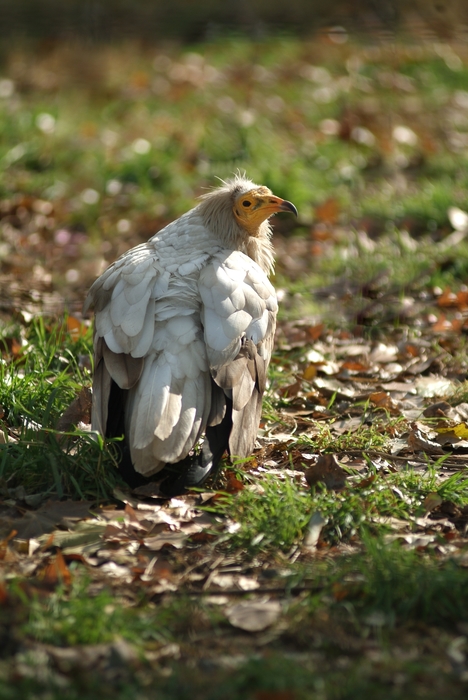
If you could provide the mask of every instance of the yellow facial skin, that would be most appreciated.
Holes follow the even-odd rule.
[[[261,187],[241,195],[236,199],[233,210],[235,217],[239,223],[251,236],[255,236],[261,224],[267,219],[278,212],[285,211],[294,213],[297,217],[297,209],[291,202],[282,199],[276,196],[266,187]]]

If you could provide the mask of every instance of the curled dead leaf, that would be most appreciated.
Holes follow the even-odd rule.
[[[67,432],[80,423],[90,424],[90,418],[92,399],[91,391],[89,387],[83,387],[76,398],[70,404],[59,419],[56,426],[57,431]]]
[[[333,454],[324,454],[319,457],[316,463],[310,466],[306,471],[304,475],[310,487],[314,487],[320,482],[324,483],[328,490],[337,490],[343,488],[346,482],[347,473],[339,464],[336,458]]]
[[[54,557],[51,558],[42,573],[40,577],[45,584],[53,586],[57,585],[61,583],[68,586],[71,582],[72,578],[71,574],[66,564],[65,560],[61,551],[59,550]]]
[[[427,454],[443,455],[445,453],[440,445],[424,436],[419,429],[411,431],[408,437],[408,446],[415,452],[419,452],[421,451]]]
[[[379,408],[382,408],[391,412],[395,412],[396,408],[390,396],[387,392],[383,391],[377,391],[379,392],[374,392],[369,395],[369,399],[373,404]]]

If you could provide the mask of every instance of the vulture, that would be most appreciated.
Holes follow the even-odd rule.
[[[267,371],[273,344],[277,309],[276,293],[268,277],[274,265],[269,218],[278,212],[297,212],[295,205],[239,174],[201,197],[199,204],[150,238],[123,254],[91,285],[83,310],[94,309],[94,360],[92,429],[107,437],[120,437],[119,471],[130,486],[137,486],[159,471],[161,493],[170,496],[185,492],[187,488],[202,485],[210,473],[215,472],[226,449],[231,456],[248,457],[254,446],[260,420]]]

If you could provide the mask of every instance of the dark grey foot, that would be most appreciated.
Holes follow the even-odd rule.
[[[218,465],[213,463],[213,457],[210,452],[207,456],[203,451],[178,463],[166,465],[161,475],[165,476],[159,487],[162,494],[170,497],[183,494],[187,489],[195,487],[201,487],[212,473],[216,471]]]

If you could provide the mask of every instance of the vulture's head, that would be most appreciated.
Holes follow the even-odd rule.
[[[236,175],[233,179],[225,182],[219,187],[202,196],[202,203],[198,206],[205,225],[226,245],[246,252],[252,258],[267,272],[271,270],[273,263],[273,252],[270,240],[271,230],[268,220],[275,214],[279,212],[288,212],[297,215],[297,209],[291,202],[274,195],[268,187],[258,185],[241,175]]]

